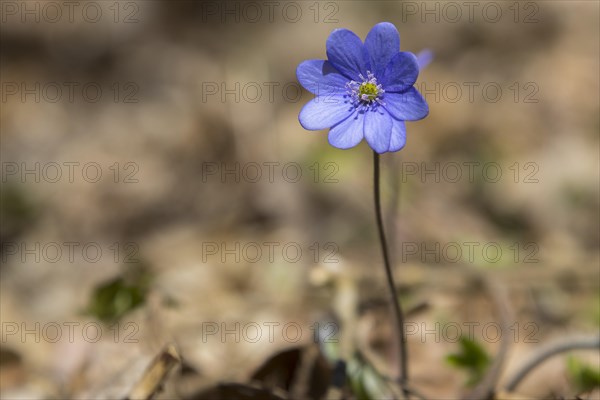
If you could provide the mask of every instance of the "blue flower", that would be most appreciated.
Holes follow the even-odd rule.
[[[403,148],[406,142],[406,132],[405,121],[420,120],[427,116],[429,111],[427,103],[414,86],[419,72],[419,64],[415,55],[409,52],[401,52],[399,33],[393,24],[385,22],[375,25],[367,35],[364,44],[356,34],[346,29],[336,29],[330,35],[326,43],[327,60],[308,60],[301,63],[297,69],[298,80],[303,87],[317,96],[303,107],[299,115],[300,124],[307,130],[318,130],[330,128],[328,137],[330,145],[342,149],[351,148],[359,144],[364,138],[372,149],[378,153],[398,151]]]

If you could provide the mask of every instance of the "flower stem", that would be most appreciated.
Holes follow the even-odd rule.
[[[374,193],[376,218],[386,274],[387,281],[392,299],[392,305],[395,316],[396,328],[398,332],[399,344],[400,376],[400,383],[405,397],[408,398],[409,391],[407,390],[408,376],[406,342],[404,328],[404,318],[399,299],[394,282],[390,261],[383,223],[380,190],[380,165],[379,154],[374,151]]]

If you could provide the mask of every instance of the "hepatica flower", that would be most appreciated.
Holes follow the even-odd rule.
[[[359,144],[364,138],[372,149],[378,153],[393,152],[402,149],[406,142],[406,130],[405,121],[420,120],[427,116],[429,111],[427,103],[414,86],[419,72],[419,64],[415,55],[409,52],[400,52],[400,35],[393,24],[384,22],[375,25],[367,35],[364,44],[356,34],[346,29],[337,29],[332,32],[326,43],[327,60],[306,60],[297,67],[297,76],[301,86],[317,96],[304,106],[299,115],[300,124],[307,130],[320,130],[330,128],[328,138],[331,145],[341,149],[351,148]]]

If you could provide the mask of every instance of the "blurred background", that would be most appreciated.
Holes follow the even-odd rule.
[[[303,59],[325,59],[325,42],[332,29],[346,27],[364,38],[373,24],[389,20],[400,30],[402,51],[432,50],[435,59],[420,75],[416,85],[431,106],[427,119],[407,124],[407,145],[401,152],[383,155],[383,203],[397,282],[406,313],[411,384],[430,398],[457,398],[476,386],[507,342],[500,386],[543,342],[572,335],[598,334],[600,321],[599,226],[599,3],[591,1],[483,2],[334,1],[228,2],[150,1],[1,2],[1,184],[0,395],[4,398],[125,398],[166,343],[173,343],[183,362],[167,377],[158,398],[199,398],[219,382],[247,383],[269,369],[293,376],[302,354],[318,344],[326,370],[308,387],[322,386],[336,359],[347,359],[351,376],[347,397],[378,398],[390,395],[383,375],[394,372],[393,327],[373,211],[371,151],[365,143],[344,152],[328,145],[326,132],[303,131],[296,118],[302,106],[313,97],[298,85],[294,70]],[[528,397],[598,396],[599,352],[583,351],[555,356],[526,378],[516,392]],[[289,391],[294,384],[280,377],[276,386]]]

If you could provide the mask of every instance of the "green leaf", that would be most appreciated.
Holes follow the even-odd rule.
[[[579,392],[587,392],[600,387],[600,369],[584,363],[574,357],[569,357],[567,361],[567,368],[569,379],[577,389]]]
[[[460,351],[457,353],[451,354],[446,357],[447,362],[456,368],[465,370],[468,374],[467,386],[473,386],[480,381],[491,362],[491,358],[487,353],[484,348],[475,341],[462,336],[459,342],[460,346]]]
[[[348,362],[347,371],[351,391],[356,399],[361,400],[373,400],[393,397],[383,378],[363,359],[363,357],[358,354]]]
[[[139,265],[121,275],[111,279],[97,286],[94,290],[91,297],[90,303],[87,308],[86,313],[93,316],[106,323],[112,323],[117,321],[127,313],[132,310],[144,304],[146,299],[150,278],[149,274],[143,266]]]
[[[29,198],[26,192],[10,182],[5,184],[0,191],[0,219],[2,223],[0,227],[0,235],[5,239],[16,236],[29,228],[36,220],[39,214],[38,210],[33,202]]]

